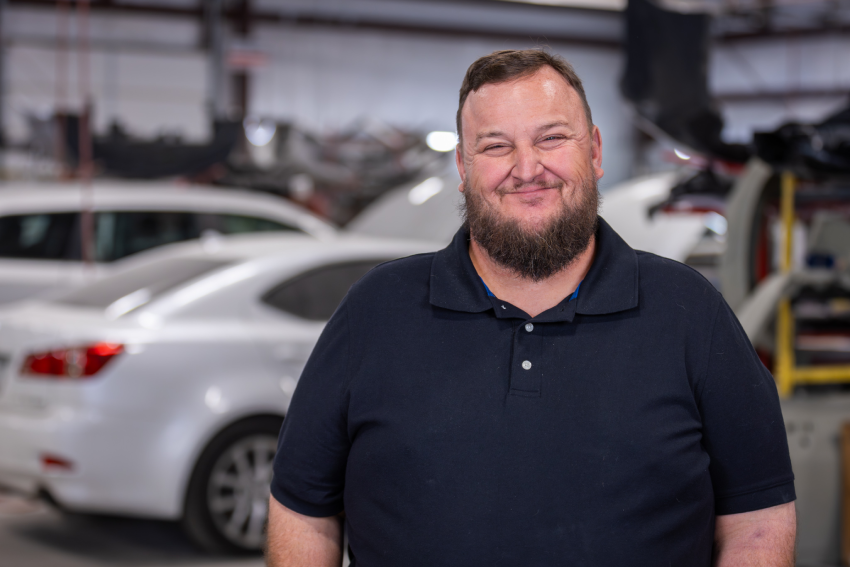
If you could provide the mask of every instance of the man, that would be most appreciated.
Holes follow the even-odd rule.
[[[448,249],[383,264],[354,286],[329,323],[302,376],[281,434],[271,498],[268,557],[271,566],[339,566],[342,551],[340,515],[343,511],[356,566],[557,566],[793,566],[795,527],[793,478],[775,386],[722,297],[701,276],[680,264],[629,248],[597,214],[596,180],[603,175],[600,132],[593,122],[580,81],[566,61],[537,50],[497,52],[473,62],[462,85],[459,104],[457,165],[463,182],[466,222]]]

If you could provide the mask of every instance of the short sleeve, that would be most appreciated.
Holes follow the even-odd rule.
[[[784,424],[774,379],[758,358],[749,340],[728,305],[721,300],[714,322],[702,388],[696,396],[703,423],[703,444],[710,458],[710,474],[714,490],[716,514],[721,515],[748,512],[786,503],[795,500],[793,477]]]
[[[347,301],[343,301],[324,329],[301,375],[280,434],[274,465],[271,493],[276,500],[288,508],[304,515],[316,517],[330,517],[343,511],[343,493],[345,470],[350,444],[347,433],[346,390],[349,377],[349,325]]]

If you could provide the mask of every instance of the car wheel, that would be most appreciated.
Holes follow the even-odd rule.
[[[189,537],[204,550],[217,553],[262,551],[265,541],[265,530],[268,513],[268,503],[273,461],[277,446],[277,437],[283,420],[273,417],[262,417],[244,421],[231,426],[216,437],[206,448],[197,462],[187,490],[182,525]]]

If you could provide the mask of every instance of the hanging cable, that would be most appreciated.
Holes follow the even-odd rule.
[[[85,265],[92,269],[94,262],[94,249],[93,245],[94,227],[92,179],[93,170],[91,125],[92,113],[90,86],[89,4],[89,0],[78,0],[76,9],[77,23],[78,57],[78,87],[82,105],[79,117],[79,153],[78,173],[81,185],[81,213],[80,217],[81,237],[81,256]]]
[[[59,167],[58,175],[60,179],[67,179],[69,173],[66,167],[67,154],[66,150],[67,138],[67,107],[68,85],[68,39],[69,11],[68,0],[60,0],[56,3],[57,37],[55,55],[55,89],[54,114],[55,126],[54,147],[54,158]]]

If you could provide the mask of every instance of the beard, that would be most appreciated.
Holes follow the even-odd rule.
[[[595,176],[592,170],[582,182],[572,204],[564,201],[556,215],[536,230],[524,228],[519,220],[504,217],[486,202],[481,195],[465,182],[462,209],[464,223],[473,238],[495,262],[522,278],[540,282],[569,266],[577,256],[586,250],[597,228],[600,197]]]

